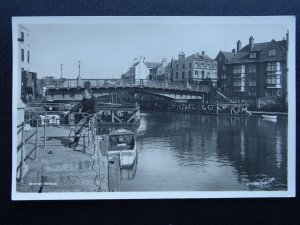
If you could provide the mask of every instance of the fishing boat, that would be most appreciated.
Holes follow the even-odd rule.
[[[109,140],[108,149],[108,161],[113,161],[113,157],[117,155],[119,155],[120,159],[120,164],[121,168],[131,167],[134,163],[137,157],[137,147],[135,139],[134,133],[128,130],[124,129],[118,129],[111,131],[108,135],[108,142]]]
[[[277,115],[262,115],[261,114],[262,118],[270,120],[277,120]]]

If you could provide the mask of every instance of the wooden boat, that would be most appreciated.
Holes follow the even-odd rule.
[[[113,161],[113,157],[117,155],[119,155],[120,159],[120,164],[121,168],[127,167],[131,167],[134,163],[136,159],[137,155],[137,148],[134,133],[128,130],[124,129],[118,129],[111,131],[108,135],[108,161]]]
[[[277,120],[277,115],[262,115],[261,114],[262,118],[272,120]]]

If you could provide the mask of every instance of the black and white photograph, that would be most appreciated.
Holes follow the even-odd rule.
[[[240,17],[154,16],[101,17],[12,17],[13,58],[12,127],[12,200],[113,199],[241,198],[266,197],[295,197],[295,135],[296,131],[295,20],[293,16]]]

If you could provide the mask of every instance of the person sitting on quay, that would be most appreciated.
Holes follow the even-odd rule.
[[[69,145],[70,148],[75,148],[78,144],[80,138],[80,134],[83,127],[88,123],[90,119],[97,111],[97,100],[90,89],[85,89],[83,93],[83,99],[77,104],[70,109],[65,115],[67,118],[69,114],[73,112],[80,112],[77,125],[75,129],[75,136],[73,141]],[[87,116],[83,116],[83,114],[90,114]]]

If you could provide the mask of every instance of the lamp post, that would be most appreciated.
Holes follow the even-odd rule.
[[[80,77],[80,71],[81,67],[80,69],[80,63],[81,63],[79,59],[78,64],[78,77]]]
[[[60,70],[61,76],[60,77],[62,78],[63,65],[64,64],[60,64]]]

